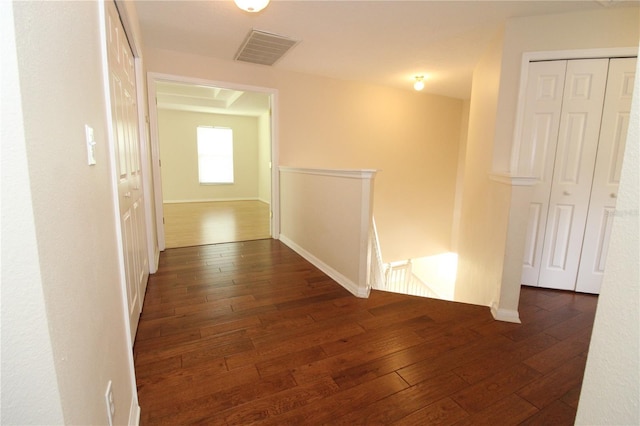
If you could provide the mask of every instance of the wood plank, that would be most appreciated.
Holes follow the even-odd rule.
[[[541,377],[527,385],[517,392],[517,394],[539,408],[543,408],[557,400],[562,398],[569,392],[573,392],[581,387],[586,361],[586,356],[580,355],[567,361],[560,367]]]
[[[485,379],[458,392],[451,397],[454,401],[469,413],[477,413],[489,406],[514,393],[541,376],[536,371],[522,364],[519,364],[505,369]]]
[[[270,238],[270,206],[263,201],[240,201],[196,202],[188,203],[166,203],[163,206],[166,248],[184,247],[238,241],[244,241]]]
[[[502,399],[457,423],[456,426],[493,426],[497,425],[504,426],[512,426],[519,425],[523,421],[537,413],[538,409],[528,402],[515,394],[511,394]]]
[[[308,404],[264,422],[267,425],[291,425],[314,424],[333,424],[339,419],[355,410],[366,407],[388,396],[407,388],[409,386],[397,374],[392,373],[347,390],[333,394],[328,397],[319,400],[314,404]]]
[[[577,408],[597,297],[543,289],[523,288],[520,300],[521,325],[494,321],[486,307],[377,291],[372,291],[369,299],[357,299],[278,240],[259,240],[166,250],[161,255],[159,271],[150,278],[134,350],[134,358],[142,425],[197,423],[215,425],[259,423],[268,425],[331,424],[538,424],[570,424]]]
[[[429,405],[467,386],[464,381],[450,371],[444,374],[405,389],[378,401],[374,406],[368,406],[352,412],[345,416],[335,420],[332,424],[339,425],[364,424],[390,424],[401,419],[425,406]]]
[[[427,425],[442,426],[446,426],[455,424],[459,421],[467,417],[468,413],[452,400],[447,397],[418,410],[403,418],[393,423],[393,425],[404,426],[422,426]]]

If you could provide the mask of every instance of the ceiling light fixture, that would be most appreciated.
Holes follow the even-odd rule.
[[[424,88],[424,84],[423,79],[424,81],[424,76],[420,75],[422,76],[416,76],[415,79],[414,88],[416,91],[420,91]]]
[[[234,0],[235,4],[241,9],[253,13],[258,12],[265,8],[269,3],[270,0]]]

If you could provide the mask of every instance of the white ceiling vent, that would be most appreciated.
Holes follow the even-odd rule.
[[[234,60],[266,65],[272,65],[280,59],[290,49],[298,43],[298,41],[287,37],[253,29],[248,35],[236,55]]]

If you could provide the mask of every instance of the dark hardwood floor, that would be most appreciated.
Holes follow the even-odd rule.
[[[277,240],[256,241],[166,250],[161,256],[159,271],[150,278],[134,349],[139,399],[143,425],[162,424],[244,425],[254,423],[276,425],[359,424],[452,425],[490,424],[569,425],[574,422],[596,305],[596,296],[529,288],[522,289],[520,308],[522,325],[494,321],[487,307],[374,291],[368,299],[358,299]]]

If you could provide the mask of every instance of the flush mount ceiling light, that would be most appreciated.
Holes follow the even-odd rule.
[[[414,89],[417,91],[421,91],[424,87],[424,76],[420,75],[422,76],[415,76],[415,80],[416,80],[414,84]]]
[[[258,12],[265,8],[269,3],[270,0],[234,0],[235,4],[241,9],[253,13]]]

